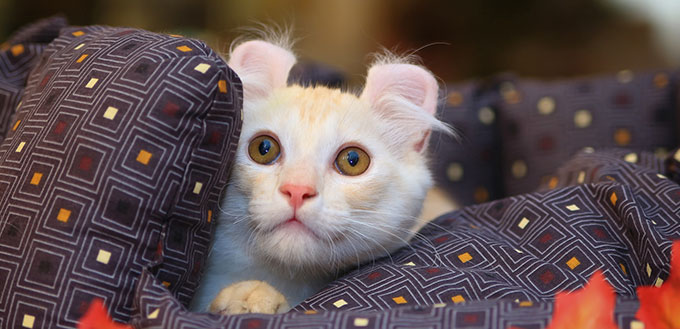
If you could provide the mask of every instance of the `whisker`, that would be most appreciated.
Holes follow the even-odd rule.
[[[349,222],[373,228],[378,228],[380,231],[396,237],[403,242],[408,247],[415,252],[414,247],[408,241],[393,233],[391,231],[401,232],[412,236],[411,239],[416,239],[421,241],[433,250],[435,265],[444,263],[438,251],[432,242],[422,234],[411,229],[405,229],[393,226],[388,223],[372,222],[365,222],[356,220],[352,218],[347,218],[346,214],[339,214],[337,215]],[[399,215],[383,212],[367,210],[361,210],[360,212],[371,214],[376,214],[386,216],[399,216],[404,217],[403,215]],[[442,227],[441,228],[451,234],[453,233]],[[408,216],[414,218],[416,217]]]
[[[378,223],[367,223],[350,218],[346,217],[341,218],[348,222],[372,228],[378,228],[381,232],[396,238],[401,242],[407,247],[411,249],[414,253],[416,250],[409,244],[407,240],[389,230],[384,229],[381,227],[377,227],[374,225]],[[394,262],[389,251],[380,243],[374,244],[385,250],[385,254],[389,256],[391,261]],[[367,236],[359,232],[355,232],[366,238],[366,240],[371,240]],[[345,229],[349,229],[349,227],[345,227]],[[389,228],[394,228],[393,226]],[[407,232],[409,231],[404,231]]]
[[[363,242],[366,246],[366,250],[370,253],[372,265],[375,265],[375,262],[376,258],[374,253],[374,249],[369,245],[367,241],[371,239],[370,238],[356,229],[350,228],[348,227],[349,232],[347,233],[352,233],[359,237],[360,239],[359,241]],[[384,250],[386,256],[390,258],[390,262],[394,264],[394,261],[391,254],[385,247],[378,243],[376,245]]]
[[[365,250],[369,252],[372,260],[375,258],[371,247],[368,243],[367,240],[368,238],[364,235],[357,231],[353,229],[349,228],[350,231],[346,233],[348,233],[356,235],[360,238],[359,242],[363,243],[366,247],[366,249]],[[354,245],[355,244],[351,244],[352,247],[354,251],[356,262],[356,268],[359,269],[361,265],[361,258],[360,254],[358,250]]]
[[[410,219],[414,219],[418,224],[424,224],[419,231],[421,231],[427,227],[425,226],[432,226],[441,230],[449,234],[454,235],[454,233],[445,227],[440,225],[436,223],[432,220],[425,220],[418,218],[420,217],[406,215],[387,212],[382,212],[371,210],[357,209],[352,211],[364,213],[381,215],[386,216],[398,216],[405,217]]]

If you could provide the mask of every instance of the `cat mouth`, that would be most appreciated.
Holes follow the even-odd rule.
[[[319,236],[310,228],[301,221],[295,216],[294,216],[283,222],[274,227],[273,231],[279,231],[283,230],[291,232],[299,232],[299,233],[313,236],[315,238],[320,240]]]

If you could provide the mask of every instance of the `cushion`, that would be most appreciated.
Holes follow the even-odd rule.
[[[527,79],[508,78],[499,85],[498,93],[503,97],[498,106],[502,154],[504,190],[507,196],[533,191],[543,182],[554,186],[558,183],[551,174],[571,156],[584,148],[593,149],[616,147],[624,147],[633,151],[649,150],[663,156],[678,144],[678,133],[676,125],[678,102],[678,71],[656,71],[644,72],[623,71],[616,75],[573,79],[549,82]]]
[[[581,152],[563,165],[556,174],[564,182],[584,171],[585,184],[565,185],[550,190],[520,195],[468,207],[443,215],[424,228],[412,243],[389,256],[363,265],[349,272],[286,314],[278,315],[253,314],[222,316],[189,312],[171,296],[161,282],[145,272],[138,287],[137,310],[132,323],[138,328],[179,327],[206,328],[264,328],[295,327],[356,328],[425,327],[448,328],[544,328],[549,323],[554,306],[553,302],[556,292],[577,290],[598,270],[602,271],[617,294],[613,320],[622,328],[633,328],[638,304],[636,293],[637,286],[661,285],[669,279],[670,253],[673,241],[680,238],[680,186],[669,178],[675,173],[660,173],[652,168],[663,168],[663,161],[651,153],[639,153],[640,163],[632,163],[622,158],[631,151]]]
[[[63,28],[59,37],[48,46],[29,77],[11,130],[0,146],[0,328],[73,328],[93,298],[102,299],[115,320],[125,322],[131,318],[135,285],[146,268],[182,303],[188,304],[198,281],[206,257],[220,198],[234,154],[240,130],[242,93],[239,80],[218,55],[200,41],[133,29],[92,26]]]
[[[680,185],[680,148],[677,148],[672,152],[673,156],[666,159],[665,164],[666,170],[669,176],[669,178],[675,180]]]
[[[490,201],[502,197],[502,182],[500,168],[501,157],[495,107],[499,98],[492,83],[472,81],[467,83],[449,85],[445,88],[447,94],[440,106],[439,115],[441,120],[454,127],[459,137],[455,138],[438,132],[434,132],[430,141],[429,151],[432,159],[431,169],[435,178],[436,185],[442,188],[461,206]]]
[[[330,303],[327,310],[297,310],[281,315],[251,314],[220,316],[213,314],[189,312],[164,289],[161,283],[153,279],[152,275],[144,273],[140,282],[140,294],[139,307],[143,312],[132,319],[133,327],[141,329],[172,328],[221,328],[228,329],[247,328],[251,329],[280,328],[318,328],[339,329],[343,328],[364,329],[405,328],[473,328],[498,329],[519,328],[527,329],[546,328],[551,321],[556,304],[552,301],[517,301],[510,299],[494,299],[481,301],[455,302],[448,300],[444,303],[394,306],[380,310],[368,311],[353,309],[343,305],[340,310]],[[634,328],[635,320],[634,316],[639,304],[637,299],[629,297],[617,297],[613,318],[621,329]],[[345,300],[337,297],[333,301]]]
[[[52,17],[29,25],[17,31],[5,42],[0,45],[0,142],[3,140],[8,130],[12,129],[12,117],[18,104],[30,70],[35,66],[44,48],[57,36],[60,29],[66,25],[66,19],[59,17]]]

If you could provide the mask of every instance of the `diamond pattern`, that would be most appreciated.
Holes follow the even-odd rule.
[[[663,196],[680,192],[680,186],[668,178],[673,172],[658,176],[664,165],[654,154],[641,152],[635,165],[624,160],[627,151],[580,153],[554,175],[560,180],[557,187],[544,186],[545,191],[516,196],[462,209],[442,216],[421,230],[421,236],[389,257],[361,266],[335,281],[287,314],[270,316],[256,315],[216,316],[186,312],[150,273],[143,273],[137,299],[144,315],[160,307],[163,315],[151,322],[136,315],[132,323],[143,329],[171,324],[202,328],[235,328],[246,321],[260,320],[260,324],[271,323],[272,327],[307,327],[342,328],[355,323],[354,319],[368,319],[357,322],[370,328],[422,327],[445,328],[544,328],[551,319],[555,292],[579,289],[596,270],[602,270],[618,294],[614,319],[622,329],[631,327],[638,307],[634,289],[639,285],[660,285],[668,275],[671,240],[680,238],[680,219],[677,212],[680,201]],[[586,185],[577,183],[579,171],[585,173]],[[609,200],[614,193],[618,196],[615,205]],[[575,205],[580,209],[572,212],[565,207]],[[524,228],[517,227],[526,218]]]
[[[0,50],[0,143],[10,131],[14,131],[20,126],[21,120],[12,120],[17,109],[20,105],[21,95],[30,70],[37,65],[41,55],[48,43],[58,35],[58,30],[67,24],[62,18],[51,18],[37,22],[14,33],[5,44],[12,45]]]
[[[619,294],[615,319],[622,328],[641,326],[632,318],[638,303],[632,298],[635,285],[660,285],[667,276],[670,240],[680,238],[680,225],[675,211],[679,207],[680,151],[663,164],[653,155],[628,151],[580,154],[553,176],[541,177],[544,191],[512,197],[446,214],[422,230],[423,238],[392,256],[352,271],[297,307],[297,312],[277,316],[247,315],[224,317],[186,313],[183,308],[191,294],[210,233],[212,209],[226,170],[218,169],[214,183],[205,172],[227,164],[238,135],[240,96],[238,80],[208,48],[194,40],[156,35],[138,30],[95,27],[64,29],[62,37],[46,48],[58,30],[42,22],[39,29],[19,31],[0,54],[0,74],[7,75],[1,59],[26,57],[21,75],[0,77],[0,132],[5,139],[0,146],[0,239],[0,275],[19,279],[0,283],[0,327],[73,327],[82,313],[82,305],[95,297],[106,299],[114,318],[124,322],[132,313],[130,286],[137,286],[133,324],[137,327],[348,327],[388,328],[393,327],[545,327],[552,313],[552,297],[557,290],[578,288],[593,271],[601,267]],[[506,133],[514,129],[497,119],[496,99],[481,86],[472,86],[464,92],[453,90],[447,99],[451,107],[468,106],[478,127],[459,127],[474,130],[489,147],[469,148],[490,167],[499,167],[501,155],[520,155],[516,152],[493,153],[494,126],[501,123]],[[192,113],[205,113],[209,132],[218,126],[227,138],[216,153],[214,149],[188,151],[197,162],[183,166],[191,175],[175,171],[174,145],[188,145],[175,137],[191,125]],[[534,104],[531,83],[523,82],[514,87],[500,82],[504,121],[525,102],[542,117],[549,119],[562,115],[562,96],[538,95]],[[478,203],[499,197],[498,176],[472,181],[466,156],[443,164],[443,171],[453,182],[472,187],[466,197]],[[640,78],[626,71],[617,78],[626,88],[648,82],[656,89],[651,99],[663,98],[676,84],[675,75],[662,72]],[[516,181],[505,181],[510,193],[522,191],[537,181],[536,158],[503,160],[503,164],[520,163],[512,172]],[[216,99],[211,108],[186,99],[188,86],[181,86],[162,96],[154,93],[167,75],[176,78],[185,75],[191,86]],[[617,144],[640,148],[635,127],[621,126],[609,131],[607,138]],[[598,118],[592,108],[582,108],[567,117],[579,129],[594,129]],[[104,34],[116,60],[105,64],[88,48]],[[612,107],[633,108],[644,97],[637,94],[616,93]],[[541,134],[535,140],[539,150],[548,151],[561,141]],[[152,109],[147,112],[125,95],[136,92],[151,100]],[[151,49],[165,57],[160,61],[132,58]],[[38,65],[28,84],[23,103],[18,103],[28,71]],[[170,190],[178,190],[178,207],[162,198]],[[69,96],[56,82],[68,81],[78,87]],[[663,119],[668,111],[659,102],[654,117]],[[163,64],[170,60],[179,66],[178,72],[168,72]],[[62,66],[79,73],[76,78],[62,76]],[[143,188],[159,181],[166,182],[152,193]],[[508,140],[506,148],[520,147],[523,140]],[[103,190],[103,200],[89,195],[87,191]],[[64,312],[55,325],[53,313],[59,306]],[[100,202],[101,216],[88,215]],[[82,224],[92,233],[80,240]],[[667,129],[654,138],[668,141]],[[61,59],[50,57],[60,50],[68,55]],[[124,124],[142,118],[143,126]],[[196,208],[198,198],[211,201]],[[78,105],[91,110],[78,113]],[[66,110],[53,115],[59,105]],[[75,267],[65,259],[77,259]],[[162,197],[152,202],[147,195]],[[40,52],[46,60],[37,63]],[[17,268],[26,268],[19,278]],[[143,269],[154,264],[153,272]]]
[[[0,328],[73,328],[93,298],[102,298],[116,321],[128,321],[132,315],[134,289],[144,268],[151,268],[177,299],[187,304],[198,283],[202,264],[207,253],[214,222],[211,218],[225,185],[240,131],[241,109],[241,83],[220,56],[199,41],[156,34],[140,30],[94,26],[64,29],[48,46],[28,42],[46,31],[64,27],[63,19],[39,24],[32,31],[22,30],[10,41],[11,47],[0,53],[0,131],[0,221]],[[22,65],[10,65],[13,58],[23,58]],[[207,138],[214,142],[207,146],[201,142]],[[150,317],[162,317],[164,313],[158,311]]]

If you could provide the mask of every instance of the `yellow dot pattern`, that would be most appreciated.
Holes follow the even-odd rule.
[[[473,259],[473,258],[468,252],[464,252],[466,253],[460,254],[458,256],[459,260],[463,263],[465,263]]]
[[[67,223],[71,215],[71,211],[67,209],[61,208],[60,209],[57,216],[57,220],[64,223]]]
[[[43,175],[43,174],[39,172],[35,172],[32,177],[30,183],[32,185],[39,185],[42,179]]]
[[[463,103],[464,99],[464,98],[463,94],[457,91],[453,91],[451,92],[450,92],[447,98],[447,102],[450,106],[454,106],[455,107],[459,106]]]
[[[152,153],[149,152],[143,149],[138,153],[136,160],[138,162],[143,164],[144,165],[148,165],[148,164],[152,157]]]
[[[581,264],[579,260],[575,257],[573,257],[566,262],[566,263],[569,268],[573,270],[574,269]]]
[[[227,87],[226,80],[219,80],[218,83],[218,88],[220,93],[227,93]]]
[[[399,305],[408,303],[408,302],[403,296],[393,297],[392,299],[395,303]]]
[[[176,49],[182,52],[189,52],[193,50],[193,49],[185,45],[181,45],[181,46],[176,47]]]

